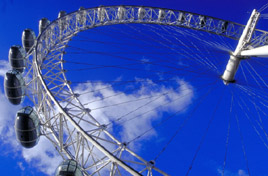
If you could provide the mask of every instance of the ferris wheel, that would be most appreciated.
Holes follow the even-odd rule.
[[[260,138],[265,147],[268,142],[265,128],[266,104],[268,99],[266,79],[254,67],[254,63],[264,71],[267,65],[258,59],[268,57],[268,31],[255,29],[261,13],[254,9],[247,24],[243,25],[229,21],[190,12],[159,8],[139,6],[102,6],[88,9],[81,8],[73,13],[60,12],[57,19],[51,22],[45,18],[41,19],[39,23],[39,33],[37,38],[31,28],[23,31],[22,39],[23,47],[17,46],[11,46],[9,53],[9,59],[12,69],[5,74],[5,90],[7,97],[11,103],[17,105],[23,102],[25,96],[33,103],[33,107],[28,106],[18,111],[15,123],[16,136],[21,145],[28,148],[38,145],[38,141],[41,136],[46,137],[54,146],[63,159],[63,163],[56,169],[56,175],[159,175],[172,175],[155,162],[191,119],[199,114],[203,118],[206,113],[207,124],[191,160],[190,165],[186,170],[186,175],[190,174],[199,151],[202,146],[215,117],[216,112],[222,105],[224,98],[228,113],[234,114],[234,118],[238,125],[239,133],[242,135],[239,124],[240,116],[245,116],[253,125],[253,129]],[[156,135],[156,128],[170,130],[171,136],[160,148],[151,143],[151,148],[159,148],[159,152],[150,160],[145,159],[136,151],[135,142],[149,135]],[[224,143],[226,148],[222,172],[224,176],[228,146],[230,141],[231,118],[227,117],[227,137]],[[173,122],[174,126],[160,128],[176,117],[181,117]],[[242,136],[242,149],[247,166],[248,160]],[[254,121],[249,112],[258,113],[259,120]],[[202,110],[206,104],[211,107],[211,114]],[[231,93],[223,92],[219,95],[219,85]],[[235,49],[227,43],[235,41]],[[235,97],[238,91],[240,96]],[[213,102],[208,104],[207,99]],[[247,106],[246,101],[251,102]],[[207,97],[214,92],[213,96]],[[212,97],[216,95],[221,98]]]

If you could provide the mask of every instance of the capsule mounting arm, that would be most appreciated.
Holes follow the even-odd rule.
[[[226,84],[236,81],[234,79],[234,78],[237,71],[239,67],[242,56],[241,57],[241,52],[244,48],[245,46],[250,40],[254,31],[258,20],[260,15],[261,14],[254,9],[249,20],[248,21],[242,34],[240,38],[237,46],[235,50],[230,57],[225,70],[221,78],[223,79],[225,85]]]

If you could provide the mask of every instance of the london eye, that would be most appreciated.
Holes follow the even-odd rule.
[[[257,28],[263,9],[253,10],[249,15],[247,24],[241,24],[223,19],[186,11],[144,6],[120,6],[100,6],[92,8],[81,8],[74,12],[68,13],[60,11],[57,19],[51,21],[46,18],[39,20],[39,32],[37,37],[32,29],[24,29],[22,36],[22,46],[12,45],[9,51],[9,61],[12,69],[6,73],[4,85],[6,95],[11,104],[17,105],[25,101],[31,102],[32,106],[26,106],[17,112],[14,128],[18,142],[24,147],[31,148],[37,146],[40,138],[44,138],[55,147],[63,161],[55,171],[55,175],[149,175],[196,175],[207,166],[204,164],[213,158],[213,162],[219,163],[218,175],[226,175],[229,168],[243,168],[248,175],[256,175],[258,169],[251,168],[252,163],[258,162],[259,168],[264,169],[268,152],[267,119],[268,97],[267,93],[268,85],[266,72],[268,52],[268,32]],[[259,148],[266,152],[258,153]]]

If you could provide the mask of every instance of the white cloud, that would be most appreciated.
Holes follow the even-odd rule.
[[[23,148],[22,153],[25,160],[31,164],[31,166],[37,167],[39,170],[49,175],[53,175],[55,172],[55,170],[62,160],[58,153],[51,143],[44,137],[41,137],[39,143],[34,147],[30,149],[27,149]]]
[[[238,176],[249,176],[249,174],[246,174],[248,173],[244,170],[240,169],[238,171]]]
[[[24,167],[22,162],[19,162],[17,163],[19,167],[23,172],[25,169],[25,167]]]
[[[224,173],[225,176],[249,176],[245,170],[241,169],[240,169],[236,171],[225,170]],[[218,169],[218,172],[221,176],[222,172],[222,169]]]
[[[0,136],[2,144],[11,146],[11,150],[7,151],[6,155],[11,155],[22,153],[22,155],[29,164],[37,168],[41,171],[49,175],[54,175],[55,170],[58,165],[62,160],[62,159],[59,155],[56,150],[50,142],[44,137],[40,137],[40,141],[39,141],[38,145],[33,148],[29,149],[25,149],[21,147],[17,140],[16,140],[14,127],[15,119],[15,115],[17,111],[22,107],[20,106],[15,106],[11,105],[5,97],[3,93],[0,92],[0,110],[1,114],[0,119]],[[23,163],[19,162],[18,165],[23,171],[24,169]]]
[[[120,136],[121,140],[127,142],[139,135],[144,131],[152,127],[153,121],[161,119],[163,112],[173,113],[182,110],[190,104],[194,95],[193,88],[185,81],[177,79],[176,88],[169,86],[158,84],[149,79],[145,80],[136,78],[141,82],[139,86],[137,86],[134,92],[126,93],[119,90],[115,90],[108,84],[103,83],[91,84],[93,83],[80,84],[75,88],[75,92],[83,95],[79,97],[80,101],[84,104],[88,102],[93,102],[85,106],[93,111],[90,113],[102,124],[106,124],[115,120],[127,114],[126,119],[135,119],[128,123],[123,123],[121,126]],[[148,138],[158,134],[153,130],[145,136]],[[100,90],[93,93],[82,94],[91,90]],[[102,99],[104,97],[108,97],[112,95],[117,95],[110,98]],[[102,100],[103,101],[93,101],[96,100]],[[123,102],[128,102],[126,103],[120,104]],[[116,104],[118,106],[112,106]],[[152,110],[149,113],[148,110]]]
[[[123,102],[130,102],[109,108],[102,108],[98,110],[93,110],[92,115],[102,124],[106,124],[113,121],[127,113],[132,111],[134,111],[127,116],[127,118],[139,117],[129,123],[123,123],[120,128],[121,130],[119,134],[122,141],[127,141],[135,137],[141,133],[141,129],[145,130],[151,128],[153,121],[158,120],[162,118],[162,113],[165,112],[173,113],[184,108],[190,104],[194,95],[193,89],[190,84],[178,78],[176,84],[177,87],[158,84],[150,80],[146,80],[138,85],[136,91],[129,93],[124,92],[119,90],[115,90],[111,87],[101,90],[97,93],[87,94],[79,97],[83,103],[100,99],[111,95],[118,94],[120,95],[91,103],[86,106],[91,109],[109,106]],[[23,106],[14,106],[9,103],[4,94],[0,91],[0,110],[1,114],[0,119],[0,128],[1,142],[8,145],[12,146],[13,152],[20,153],[30,165],[49,175],[53,175],[57,166],[62,160],[54,147],[45,137],[41,137],[38,145],[30,149],[25,149],[20,146],[16,140],[14,128],[15,117],[16,111]],[[109,84],[102,83],[96,84],[87,83],[78,85],[75,89],[75,92],[82,93],[90,90],[94,90],[109,86]],[[5,61],[0,61],[0,76],[4,76],[5,72],[9,69],[8,63]],[[145,136],[148,139],[153,136],[157,135],[157,131],[151,130],[153,131]],[[18,165],[23,171],[25,166],[20,162]],[[153,110],[140,117],[139,114],[144,113],[150,109]],[[140,144],[137,140],[135,144]],[[141,105],[147,105],[144,107]],[[141,99],[138,101],[134,100]],[[136,111],[132,110],[139,109]]]
[[[3,76],[4,77],[6,72],[11,69],[10,65],[9,65],[8,61],[4,60],[0,60],[0,76]]]
[[[55,169],[62,160],[55,149],[50,142],[43,137],[40,138],[39,144],[35,147],[31,149],[25,149],[21,147],[19,143],[16,139],[14,127],[16,112],[23,107],[21,105],[15,106],[10,103],[5,96],[3,92],[0,91],[0,113],[1,111],[0,120],[0,135],[1,143],[5,145],[11,146],[10,150],[6,151],[2,151],[2,155],[4,152],[8,152],[3,154],[10,155],[12,152],[12,156],[19,157],[20,152],[27,162],[28,162],[33,166],[38,168],[41,171],[49,175],[54,175]],[[4,76],[6,71],[9,69],[9,65],[7,61],[0,60],[0,76]],[[17,164],[22,171],[25,167],[22,162],[18,162]]]
[[[15,115],[17,111],[18,110],[22,107],[20,106],[15,106],[10,103],[2,92],[0,92],[0,113],[1,111],[0,119],[1,123],[0,124],[0,134],[1,134],[0,138],[3,144],[10,144],[17,150],[18,145],[15,136],[14,126],[15,120]]]

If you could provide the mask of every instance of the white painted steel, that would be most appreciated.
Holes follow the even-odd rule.
[[[249,19],[245,28],[244,29],[242,34],[240,38],[237,46],[235,50],[230,57],[230,58],[226,66],[226,68],[222,76],[222,78],[225,84],[227,84],[234,81],[234,78],[237,71],[238,70],[241,59],[240,54],[242,50],[249,41],[251,40],[253,32],[254,32],[256,25],[260,15],[260,13],[259,13],[254,9]]]
[[[82,9],[73,13],[61,15],[60,18],[52,22],[42,33],[38,38],[34,50],[30,52],[34,57],[28,56],[27,67],[28,72],[26,75],[32,77],[32,80],[26,81],[30,84],[27,88],[31,99],[34,103],[39,116],[40,120],[43,125],[42,132],[52,143],[63,158],[77,159],[82,168],[85,175],[90,175],[90,171],[100,174],[101,169],[111,163],[110,176],[116,175],[116,170],[119,166],[132,175],[140,175],[141,172],[151,175],[155,172],[162,175],[168,175],[154,166],[148,167],[148,162],[131,150],[125,145],[110,134],[103,125],[98,122],[90,113],[90,109],[85,108],[79,100],[79,96],[73,92],[65,75],[63,64],[63,57],[65,48],[71,38],[81,31],[101,26],[108,25],[132,23],[139,23],[168,25],[205,31],[211,33],[221,35],[233,39],[239,39],[242,30],[244,26],[239,24],[211,17],[188,12],[166,9],[149,7],[133,6],[111,6],[109,7],[100,7],[88,9]],[[254,46],[260,46],[265,44],[268,33],[264,31],[255,30]],[[105,140],[114,144],[115,149],[107,149],[104,142],[101,141],[100,134],[105,136]],[[90,131],[85,131],[81,126],[81,119],[86,120],[91,129]],[[122,152],[127,153],[133,157],[133,161],[127,162],[122,156]],[[74,107],[82,112],[78,115],[74,115],[68,111]],[[95,157],[95,147],[103,154],[100,158]],[[139,170],[129,166],[129,164],[140,166],[143,167]],[[227,28],[222,31],[222,24],[228,24]],[[201,22],[200,19],[210,21],[210,23]],[[114,154],[116,151],[120,151],[119,155]]]
[[[264,46],[263,46],[252,49],[242,51],[240,55],[246,57],[264,57],[268,58],[268,45]]]

